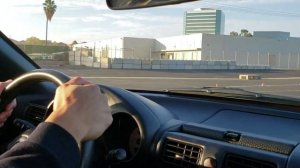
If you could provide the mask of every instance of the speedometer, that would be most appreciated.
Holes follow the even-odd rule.
[[[129,114],[121,112],[113,114],[113,122],[109,129],[106,132],[104,136],[105,145],[108,150],[108,151],[118,149],[124,149],[127,153],[127,155],[126,160],[130,160],[134,158],[138,153],[142,144],[142,138],[140,130],[137,123],[133,117]]]
[[[132,132],[129,138],[129,151],[133,157],[136,154],[140,148],[141,144],[141,137],[140,132],[138,127],[136,127]]]

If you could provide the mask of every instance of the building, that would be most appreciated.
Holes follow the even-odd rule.
[[[255,37],[266,38],[278,40],[288,40],[290,37],[290,32],[274,31],[254,31],[253,36]]]
[[[290,37],[281,40],[277,40],[281,37],[274,37],[270,38],[253,36],[254,37],[241,37],[239,36],[235,37],[226,35],[218,36],[203,34],[202,41],[201,55],[203,60],[231,60],[235,61],[238,65],[267,65],[273,68],[278,69],[300,69],[300,38]]]
[[[215,61],[235,61],[237,65],[258,66],[270,66],[276,69],[300,69],[300,38],[285,36],[290,33],[284,32],[264,32],[260,33],[254,33],[254,37],[247,37],[223,35],[201,34],[184,35],[154,39],[148,38],[143,38],[125,37],[81,44],[76,44],[73,49],[82,53],[83,49],[89,49],[87,56],[96,58],[94,59],[99,61],[99,58],[117,58],[143,60],[192,60]]]
[[[92,56],[96,59],[103,58],[114,58],[135,59],[149,59],[151,56],[151,49],[153,48],[155,41],[155,39],[146,38],[124,37],[120,37],[122,38],[116,38],[103,40],[99,41],[83,43],[77,44],[73,46],[73,51],[77,51],[83,53],[80,55],[88,56]]]
[[[220,10],[210,9],[206,8],[202,8],[202,9],[190,11],[185,12],[184,17],[184,34],[187,35],[201,33],[211,34],[220,35],[224,34],[224,27],[225,17],[222,11]]]

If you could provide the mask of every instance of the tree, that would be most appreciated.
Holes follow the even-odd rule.
[[[43,45],[44,41],[39,39],[40,38],[34,37],[33,36],[28,38],[24,41],[25,46],[26,45]]]
[[[79,43],[75,40],[69,45],[73,46]]]
[[[46,40],[45,45],[47,46],[48,30],[48,21],[52,21],[51,20],[56,10],[57,6],[55,4],[54,0],[45,0],[44,4],[43,2],[43,7],[46,17]]]
[[[238,36],[239,35],[238,32],[232,31],[231,33],[230,31],[230,36]]]
[[[252,37],[252,34],[246,29],[241,29],[241,31],[239,35],[239,36],[246,37]]]

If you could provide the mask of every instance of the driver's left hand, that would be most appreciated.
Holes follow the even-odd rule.
[[[11,103],[6,106],[5,111],[1,112],[0,115],[0,127],[2,127],[3,126],[5,122],[11,114],[13,110],[16,106],[16,99],[14,99]],[[9,83],[13,81],[11,80],[7,80],[9,81],[1,82],[0,83],[0,95],[2,92]]]

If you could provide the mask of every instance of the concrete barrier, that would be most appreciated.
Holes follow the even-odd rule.
[[[261,76],[257,74],[240,74],[239,77],[240,80],[260,80],[261,78]]]
[[[100,68],[100,62],[94,62],[93,67],[96,68]]]
[[[109,58],[93,59],[93,57],[83,57],[79,58],[74,56],[74,59],[70,59],[73,65],[82,65],[99,68],[125,69],[143,69],[166,70],[204,70],[208,69],[217,70],[244,70],[248,69],[259,70],[268,70],[272,68],[266,65],[262,66],[252,65],[238,65],[233,61],[207,61],[203,60],[199,61],[175,60],[147,60],[129,59],[125,59],[115,58],[113,59]]]

